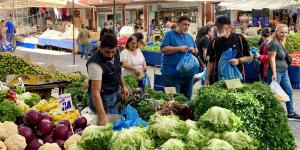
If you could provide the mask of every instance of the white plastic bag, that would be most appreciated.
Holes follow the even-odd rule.
[[[270,87],[272,91],[280,102],[285,102],[290,101],[289,97],[281,87],[278,83],[279,82],[273,81],[272,81],[270,85]]]

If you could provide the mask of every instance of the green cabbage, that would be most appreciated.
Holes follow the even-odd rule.
[[[84,149],[87,150],[108,150],[109,142],[110,138],[111,139],[113,132],[112,125],[100,126],[91,125],[86,128],[85,129],[82,133],[81,139],[79,142],[79,146]]]
[[[225,132],[223,135],[223,140],[227,141],[229,143],[237,150],[252,150],[257,149],[258,144],[257,141],[252,138],[246,134],[242,132]]]
[[[203,149],[207,150],[235,150],[232,145],[231,145],[227,142],[219,139],[213,138],[215,139],[212,139],[208,141],[208,145]]]
[[[206,143],[208,139],[201,133],[200,132],[193,129],[190,129],[190,130],[187,135],[185,139],[186,147],[186,149],[191,150],[197,150],[201,147],[205,147],[204,146]]]
[[[211,107],[203,116],[201,116],[198,122],[200,126],[205,127],[207,127],[217,132],[232,131],[237,131],[237,130],[242,124],[242,122],[239,117],[237,117],[234,113],[227,109],[216,106],[213,106],[215,107]]]
[[[114,133],[110,142],[110,150],[154,150],[154,144],[153,142],[148,135],[146,131],[146,129],[139,127],[131,127],[133,128],[125,129],[123,130],[118,132],[114,132]]]
[[[189,130],[189,128],[186,123],[186,122],[181,120],[176,116],[171,115],[171,116],[152,115],[148,123],[149,126],[148,129],[154,140],[156,145],[160,145],[166,141],[167,140],[171,138],[183,139],[185,137]]]
[[[26,104],[30,107],[32,107],[38,103],[41,99],[41,97],[37,94],[28,92],[24,92],[26,93],[23,93],[17,96],[17,99],[20,101],[26,102],[24,103]]]
[[[174,139],[172,138],[170,139],[164,143],[164,144],[160,146],[160,150],[185,150],[185,145],[183,141],[178,139]]]
[[[197,124],[197,122],[193,121],[188,119],[187,121],[186,119],[186,122],[187,126],[191,129],[197,130],[198,129]]]

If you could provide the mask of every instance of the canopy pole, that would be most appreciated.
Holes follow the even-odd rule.
[[[73,31],[73,65],[75,65],[75,31],[74,16],[74,0],[72,0],[72,17]]]
[[[115,28],[116,24],[115,26],[116,16],[116,10],[115,12],[116,6],[116,1],[114,0],[113,9],[113,30],[115,33],[116,30]]]

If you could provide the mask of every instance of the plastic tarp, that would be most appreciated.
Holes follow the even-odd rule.
[[[259,9],[268,8],[272,10],[276,9],[280,9],[288,6],[292,4],[295,4],[295,1],[293,0],[256,0],[236,0],[238,1],[230,2],[222,2],[219,4],[218,5],[227,8],[225,9],[234,10],[239,10],[250,11],[253,9]]]

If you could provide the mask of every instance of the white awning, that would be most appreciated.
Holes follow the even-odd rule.
[[[19,1],[15,3],[9,2],[1,3],[0,5],[0,9],[15,9],[33,7],[39,7],[56,8],[72,8],[73,2],[72,0],[22,0],[24,1]],[[74,0],[74,8],[90,8],[91,6],[79,3],[78,0]]]
[[[272,10],[276,9],[280,9],[288,6],[295,3],[295,1],[293,0],[237,0],[239,1],[231,2],[222,2],[219,4],[217,5],[224,7],[229,10],[239,10],[250,11],[253,9],[259,9],[268,8]]]

